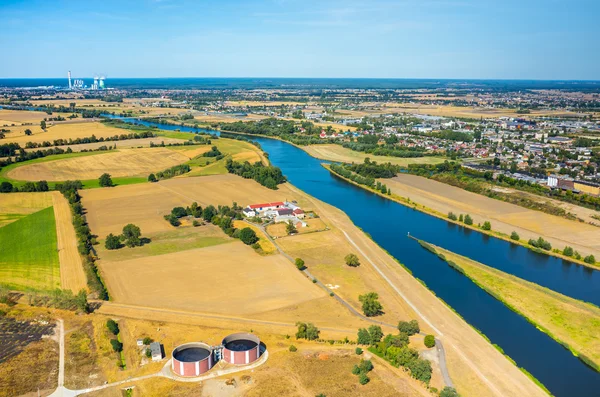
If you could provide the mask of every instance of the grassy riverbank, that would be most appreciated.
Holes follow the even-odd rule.
[[[468,225],[457,220],[449,219],[447,214],[440,212],[421,204],[414,202],[409,198],[398,195],[392,191],[391,194],[384,194],[377,190],[357,183],[334,172],[328,164],[322,164],[322,166],[331,172],[335,176],[366,190],[404,205],[454,224],[477,231],[484,234],[504,240],[508,242],[522,246],[537,253],[554,256],[573,263],[591,268],[596,270],[600,269],[597,264],[593,265],[587,263],[582,260],[578,260],[573,257],[569,257],[564,255],[559,252],[545,250],[531,246],[526,240],[514,240],[507,234],[493,230],[486,230],[476,225]]]
[[[491,295],[502,302],[512,310],[521,315],[543,332],[568,349],[585,363],[600,372],[600,308],[594,305],[571,298],[531,282],[519,278],[444,249],[419,240],[421,245],[435,254],[455,269],[462,273]]]

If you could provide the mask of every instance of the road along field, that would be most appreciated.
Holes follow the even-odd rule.
[[[515,230],[523,240],[536,239],[540,236],[549,241],[553,247],[561,249],[566,246],[570,246],[579,252],[584,256],[590,254],[600,258],[600,228],[533,210],[490,198],[439,182],[422,177],[411,175],[401,174],[394,178],[382,180],[392,191],[396,195],[409,198],[414,202],[434,210],[442,214],[453,212],[457,214],[471,214],[475,224],[482,223],[487,220],[491,222],[493,230],[509,235]]]
[[[124,149],[106,153],[102,152],[92,155],[24,165],[13,169],[6,173],[7,177],[16,180],[37,181],[41,180],[54,181],[95,179],[104,173],[108,173],[113,177],[138,176],[146,176],[150,173],[160,171],[185,162],[190,159],[180,153],[164,148],[143,148],[141,149]]]
[[[36,142],[40,143],[46,141],[52,142],[57,139],[71,139],[89,137],[93,135],[97,138],[104,138],[134,132],[106,125],[100,122],[89,122],[83,121],[74,123],[57,123],[51,126],[49,121],[47,130],[43,131],[39,125],[15,128],[8,128],[11,130],[2,141],[4,143],[18,143],[24,147],[27,142]],[[28,136],[24,133],[25,128],[32,130],[32,135]],[[22,111],[28,113],[33,112]]]
[[[433,156],[409,158],[402,158],[390,156],[378,156],[352,150],[336,144],[321,144],[317,145],[309,145],[299,147],[315,158],[338,162],[353,163],[363,163],[365,158],[369,158],[373,161],[384,163],[390,162],[397,165],[406,166],[409,164],[436,164],[444,162],[447,158]]]
[[[539,387],[463,320],[401,266],[391,256],[359,230],[343,212],[329,205],[314,199],[310,199],[314,210],[334,229],[353,246],[362,263],[359,268],[366,267],[368,271],[380,275],[375,291],[379,293],[386,291],[411,309],[422,328],[428,329],[443,341],[444,347],[453,364],[449,368],[451,378],[458,390],[475,390],[478,396],[546,396],[545,392]],[[316,233],[298,236],[303,238],[320,234]],[[300,193],[295,187],[291,186],[290,191]]]
[[[549,289],[498,270],[436,246],[429,244],[437,253],[442,255],[449,264],[465,274],[477,284],[515,311],[519,313],[535,324],[541,330],[568,348],[578,356],[585,356],[591,361],[590,365],[600,368],[600,308],[593,305],[563,295]]]
[[[22,290],[32,289],[47,290],[52,290],[60,286],[60,276],[59,259],[57,251],[57,235],[54,212],[52,207],[48,207],[39,211],[35,212],[4,226],[0,227],[0,283],[11,289]]]

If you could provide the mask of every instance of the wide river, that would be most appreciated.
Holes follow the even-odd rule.
[[[600,374],[587,366],[556,342],[481,289],[470,280],[424,249],[415,241],[407,237],[407,233],[494,267],[576,298],[600,304],[600,272],[546,255],[538,254],[522,247],[463,228],[407,207],[364,190],[333,176],[321,166],[321,161],[310,156],[302,150],[286,142],[262,137],[250,137],[260,143],[273,165],[280,167],[291,183],[307,193],[342,210],[377,243],[406,266],[433,291],[472,325],[483,332],[493,343],[498,345],[519,365],[534,375],[555,395],[568,397],[600,396]],[[162,129],[198,132],[192,128],[141,122],[142,124],[157,126]]]

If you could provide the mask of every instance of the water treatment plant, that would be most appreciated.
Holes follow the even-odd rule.
[[[217,346],[213,346],[200,342],[191,342],[176,347],[173,351],[172,356],[171,369],[174,375],[185,377],[197,377],[207,372],[212,368],[220,361],[228,364],[241,365],[248,365],[258,360],[261,355],[261,346],[260,339],[254,335],[249,333],[235,333],[224,338],[221,345]]]

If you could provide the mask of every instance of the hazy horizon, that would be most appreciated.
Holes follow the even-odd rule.
[[[594,37],[600,37],[600,26],[595,19],[600,13],[600,3],[592,0],[561,1],[557,0],[504,1],[472,0],[375,0],[368,2],[333,0],[236,0],[195,2],[190,0],[137,0],[125,2],[113,0],[97,3],[61,1],[47,2],[40,0],[5,0],[0,5],[0,22],[3,27],[0,43],[9,61],[0,64],[0,78],[59,78],[71,70],[75,78],[99,74],[114,78],[172,78],[198,76],[217,78],[350,78],[496,80],[600,80],[600,53]]]

